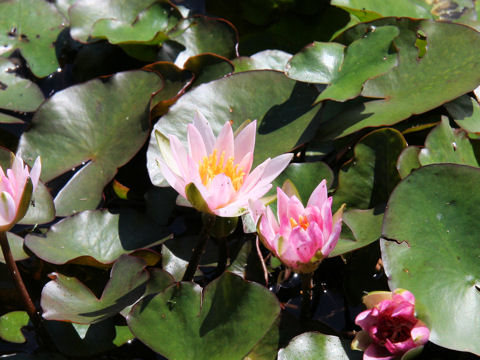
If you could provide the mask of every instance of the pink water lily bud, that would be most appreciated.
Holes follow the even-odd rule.
[[[364,351],[363,360],[386,360],[399,358],[407,352],[424,345],[429,339],[430,332],[427,326],[420,320],[415,317],[415,299],[412,293],[403,289],[398,289],[393,292],[377,291],[364,296],[363,300],[368,309],[359,314],[356,318],[355,323],[360,326],[363,330],[358,333],[352,343],[352,348]]]
[[[0,231],[7,231],[23,218],[28,208],[32,194],[38,183],[41,170],[41,165],[40,158],[37,158],[30,172],[28,168],[20,157],[14,157],[11,168],[5,171],[0,167]]]
[[[272,159],[268,159],[251,171],[254,153],[256,130],[256,120],[246,126],[234,137],[231,123],[227,121],[216,138],[210,124],[198,111],[194,117],[193,124],[188,125],[187,131],[188,149],[184,147],[176,136],[170,135],[167,141],[162,139],[162,135],[158,133],[157,138],[163,158],[158,161],[161,170],[167,182],[182,196],[200,211],[214,214],[221,217],[234,217],[239,216],[247,212],[248,203],[250,199],[257,200],[270,190],[272,181],[283,171],[292,158],[294,154],[284,154]]]
[[[277,206],[278,222],[270,207],[266,207],[259,201],[250,203],[250,213],[256,223],[259,219],[257,227],[259,236],[265,246],[287,266],[300,273],[309,273],[315,270],[323,258],[327,257],[337,244],[341,232],[343,207],[332,217],[332,198],[327,193],[326,180],[323,180],[312,193],[308,201],[307,207],[303,206],[300,200],[295,196],[288,197],[281,188],[277,188]]]

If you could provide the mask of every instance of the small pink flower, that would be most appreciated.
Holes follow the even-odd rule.
[[[27,210],[31,196],[37,186],[41,170],[41,165],[40,158],[37,158],[31,171],[31,173],[20,157],[15,157],[11,168],[6,170],[6,174],[0,166],[0,231],[6,231],[13,227],[25,214]],[[30,186],[27,185],[29,178],[31,182]]]
[[[268,192],[271,187],[271,182],[283,171],[290,161],[294,154],[283,154],[273,159],[269,158],[250,172],[252,165],[256,131],[256,120],[241,130],[235,138],[230,122],[226,122],[216,139],[209,123],[198,111],[194,117],[193,124],[189,124],[187,129],[188,141],[188,152],[175,135],[169,135],[169,141],[163,141],[161,135],[157,134],[157,139],[164,159],[158,161],[162,172],[167,182],[182,196],[188,200],[196,208],[201,211],[210,213],[223,217],[235,217],[246,213],[249,199],[258,199]]]
[[[393,292],[372,292],[365,296],[363,300],[368,309],[359,314],[356,318],[355,323],[360,326],[363,330],[358,333],[352,343],[352,348],[364,351],[363,360],[388,360],[398,358],[410,350],[422,346],[428,341],[430,333],[428,327],[421,321],[415,317],[415,299],[412,293],[406,290],[398,289]]]
[[[327,195],[326,181],[324,179],[312,193],[305,208],[296,196],[288,197],[281,189],[277,187],[277,204],[278,222],[269,206],[266,209],[260,201],[250,203],[250,212],[255,222],[260,218],[258,225],[258,234],[265,246],[286,265],[298,272],[307,273],[314,271],[323,258],[328,256],[336,245],[341,231],[343,206],[332,218],[331,204],[333,199]]]

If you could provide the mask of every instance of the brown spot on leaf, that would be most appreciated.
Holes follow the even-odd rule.
[[[0,90],[6,90],[8,87],[8,85],[2,82],[0,82]]]

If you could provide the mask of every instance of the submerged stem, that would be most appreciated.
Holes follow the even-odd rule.
[[[26,288],[14,259],[7,239],[6,232],[2,231],[0,234],[0,243],[5,261],[8,269],[22,300],[25,309],[30,318],[30,319],[37,330],[40,326],[41,319],[36,309]]]
[[[191,257],[186,270],[183,276],[182,281],[191,281],[193,278],[200,261],[202,255],[205,250],[208,239],[210,235],[210,232],[215,222],[215,215],[210,214],[206,214],[202,231],[200,237]]]
[[[311,305],[313,282],[313,272],[306,274],[300,274],[301,280],[302,297],[300,319],[303,320],[307,320],[311,319],[312,314],[311,313]]]

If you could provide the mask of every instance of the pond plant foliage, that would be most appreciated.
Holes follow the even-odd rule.
[[[0,354],[7,359],[170,359],[174,360],[435,359],[476,359],[480,354],[480,2],[472,0],[213,0],[191,1],[145,0],[0,0],[0,295]]]

